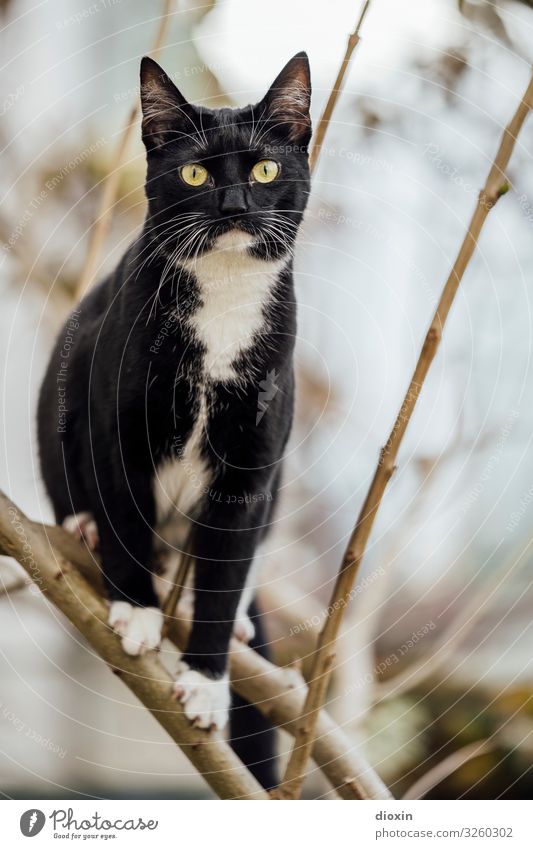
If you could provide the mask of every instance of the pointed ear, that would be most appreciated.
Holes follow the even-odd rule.
[[[140,86],[142,113],[142,137],[148,151],[163,145],[172,138],[172,133],[180,132],[180,126],[188,120],[187,113],[192,108],[164,71],[154,60],[146,56],[141,60],[140,75]]]
[[[303,144],[308,144],[311,134],[310,102],[311,92],[310,69],[306,52],[299,52],[285,66],[272,85],[263,101],[267,108],[266,118],[271,120],[275,128],[282,131],[291,141]]]

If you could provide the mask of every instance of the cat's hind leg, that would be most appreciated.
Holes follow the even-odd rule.
[[[173,686],[173,694],[184,706],[185,715],[197,727],[214,730],[224,728],[228,719],[231,700],[228,674],[224,673],[221,677],[213,678],[196,669],[190,667],[188,663],[183,660],[179,662],[176,681]]]

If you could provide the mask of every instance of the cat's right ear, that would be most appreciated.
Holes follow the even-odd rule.
[[[303,145],[307,145],[311,135],[311,125],[310,108],[311,86],[309,62],[306,52],[299,52],[284,67],[270,88],[262,102],[265,108],[264,113],[278,131],[285,132],[288,139]]]
[[[141,60],[140,75],[140,87],[142,114],[142,138],[148,151],[162,146],[172,138],[172,134],[180,131],[180,125],[191,119],[187,115],[191,107],[165,72],[154,60],[146,56]]]

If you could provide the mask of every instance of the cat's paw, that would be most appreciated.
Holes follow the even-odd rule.
[[[81,541],[83,538],[91,550],[97,550],[99,546],[99,536],[96,522],[90,512],[81,512],[67,516],[64,518],[62,525],[65,530],[77,537]]]
[[[239,640],[247,644],[252,640],[255,634],[255,628],[247,614],[239,617],[234,621],[233,632],[234,636]]]
[[[199,672],[189,667],[184,661],[180,661],[177,678],[173,685],[174,696],[184,705],[185,716],[196,726],[205,729],[220,730],[224,728],[228,720],[230,704],[230,693],[228,675],[218,679],[211,679]]]
[[[156,649],[160,645],[163,622],[163,612],[157,607],[137,607],[123,601],[114,601],[111,605],[108,619],[108,623],[115,632],[121,636],[122,647],[126,653],[135,656],[141,655],[150,650]]]

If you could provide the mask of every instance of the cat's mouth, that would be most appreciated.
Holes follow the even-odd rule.
[[[249,232],[239,228],[231,228],[218,235],[213,245],[214,250],[233,250],[241,251],[251,247],[254,241],[254,236]]]
[[[191,256],[223,251],[252,252],[253,255],[263,259],[279,258],[284,255],[291,252],[296,226],[290,222],[281,222],[273,211],[269,216],[245,215],[212,220],[207,225],[199,245],[190,251]]]
[[[230,232],[243,232],[255,236],[257,235],[257,229],[252,222],[252,221],[243,217],[226,219],[225,219],[217,224],[215,230],[215,234],[217,237]]]
[[[212,229],[210,243],[208,250],[244,250],[251,247],[259,237],[258,231],[251,221],[244,218],[240,219],[226,219],[217,223]]]

